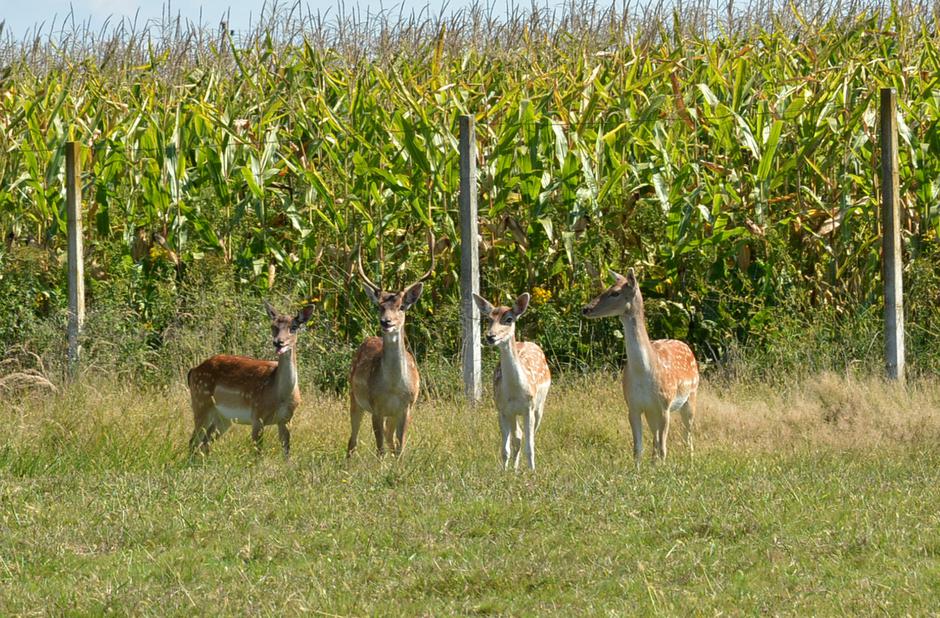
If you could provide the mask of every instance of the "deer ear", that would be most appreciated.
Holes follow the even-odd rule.
[[[530,300],[530,293],[522,293],[516,300],[512,310],[517,318],[525,313],[529,304]]]
[[[612,279],[613,279],[614,283],[618,283],[620,280],[624,279],[624,276],[618,273],[612,269],[608,269],[609,274]]]
[[[637,279],[636,277],[634,268],[630,267],[628,271],[626,278],[629,283],[634,284],[636,283]]]
[[[274,307],[265,299],[263,302],[267,314],[271,320],[276,319],[278,314]]]
[[[314,309],[314,305],[308,305],[299,311],[295,318],[295,322],[299,325],[305,324],[312,316]]]
[[[371,301],[377,304],[380,302],[379,296],[379,292],[370,285],[364,282],[363,284],[364,290]]]
[[[473,298],[481,313],[486,315],[490,315],[494,310],[494,306],[489,302],[482,297],[476,294],[472,294]]]
[[[403,292],[403,297],[401,309],[404,310],[408,310],[419,298],[423,290],[424,285],[421,281],[412,285]]]

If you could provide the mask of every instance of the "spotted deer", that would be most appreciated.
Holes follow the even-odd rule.
[[[350,408],[351,434],[347,446],[347,458],[356,450],[361,420],[365,412],[370,412],[378,454],[383,455],[388,447],[400,456],[405,446],[405,436],[413,407],[418,397],[420,377],[414,357],[407,349],[404,330],[406,311],[412,307],[422,294],[424,283],[432,274],[434,266],[434,234],[429,234],[430,268],[416,282],[397,292],[384,290],[367,276],[362,266],[361,247],[357,256],[357,266],[367,296],[376,305],[382,334],[365,339],[353,359],[350,371]]]
[[[626,276],[610,271],[615,282],[583,308],[583,315],[588,318],[619,316],[623,325],[627,360],[623,368],[622,381],[623,392],[628,408],[635,455],[638,466],[642,455],[642,416],[646,417],[647,424],[653,433],[656,456],[664,461],[667,453],[667,439],[671,413],[677,411],[681,413],[685,425],[687,446],[692,454],[692,434],[699,377],[696,359],[688,345],[681,341],[665,339],[651,341],[646,330],[643,299],[635,273],[631,267]]]
[[[496,307],[480,296],[473,294],[474,299],[481,312],[489,322],[485,342],[498,348],[501,359],[494,372],[494,394],[502,437],[501,458],[504,469],[508,469],[511,459],[514,468],[518,469],[523,432],[519,422],[521,417],[524,428],[526,458],[530,469],[535,470],[535,434],[541,423],[545,402],[551,382],[551,375],[544,353],[536,343],[515,341],[515,326],[518,319],[526,312],[530,299],[529,293],[522,293],[511,307]]]
[[[189,371],[187,380],[191,395],[194,428],[189,445],[191,458],[199,450],[206,454],[211,441],[226,432],[233,423],[252,425],[251,435],[256,449],[260,448],[262,433],[265,426],[276,423],[285,459],[290,456],[290,433],[287,425],[301,401],[297,377],[296,342],[299,332],[312,315],[313,307],[308,305],[293,317],[281,314],[265,300],[264,306],[271,323],[272,342],[277,356],[277,361],[261,360],[242,356],[220,355],[213,356]]]

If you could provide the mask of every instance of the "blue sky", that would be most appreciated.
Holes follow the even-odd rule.
[[[151,19],[159,19],[169,5],[172,14],[195,22],[199,20],[201,8],[203,22],[208,25],[218,24],[220,17],[230,10],[231,28],[239,31],[248,29],[252,19],[257,19],[264,4],[263,0],[208,0],[167,3],[161,0],[143,2],[137,0],[5,0],[0,0],[0,21],[6,21],[5,32],[20,37],[30,31],[34,25],[44,22],[51,25],[53,17],[58,16],[57,25],[70,13],[70,5],[77,23],[90,19],[93,27],[100,27],[110,15],[113,19],[123,17],[131,19],[138,14],[138,23],[142,24]],[[407,13],[429,6],[437,13],[444,4],[444,0],[362,0],[358,0],[358,5],[363,9],[377,10],[384,4],[385,8],[397,7],[403,3]],[[337,6],[337,0],[305,0],[304,4],[314,11],[324,12]],[[446,3],[451,10],[471,4],[471,0],[450,0]],[[278,6],[291,6],[294,2],[290,0],[279,0]],[[356,0],[347,0],[345,4],[347,8],[357,4]],[[506,4],[503,0],[497,6]]]

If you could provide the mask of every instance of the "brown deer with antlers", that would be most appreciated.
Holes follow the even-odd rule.
[[[390,447],[397,456],[402,453],[412,408],[418,397],[420,378],[415,359],[406,346],[404,325],[407,311],[416,303],[422,293],[425,281],[431,276],[434,266],[434,237],[429,232],[430,268],[418,280],[400,291],[385,291],[365,274],[362,263],[360,246],[357,258],[358,272],[364,283],[366,294],[378,309],[382,337],[369,337],[360,346],[352,362],[350,373],[350,406],[351,434],[347,447],[347,458],[356,449],[361,420],[365,412],[370,412],[378,452],[381,456]]]
[[[675,340],[650,340],[646,329],[643,299],[635,273],[631,267],[626,276],[611,271],[614,283],[582,309],[586,318],[620,317],[623,325],[627,359],[622,376],[623,393],[629,409],[629,421],[632,429],[635,460],[639,463],[642,453],[642,416],[646,416],[646,421],[654,435],[654,444],[657,457],[664,461],[667,453],[666,445],[671,413],[677,411],[681,413],[686,428],[686,441],[691,455],[692,451],[692,433],[699,376],[697,362],[689,346],[683,342]]]
[[[265,309],[271,321],[272,341],[278,361],[260,360],[243,356],[215,355],[189,371],[187,380],[191,393],[194,428],[189,445],[191,458],[198,449],[207,454],[210,441],[227,431],[233,422],[252,425],[251,435],[257,449],[260,445],[263,428],[276,423],[285,458],[290,455],[290,433],[287,425],[301,400],[297,381],[296,342],[299,332],[312,315],[313,306],[307,306],[295,316],[281,314],[265,301]]]

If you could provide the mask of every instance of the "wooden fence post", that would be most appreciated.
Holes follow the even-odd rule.
[[[67,142],[65,146],[67,226],[68,244],[68,296],[69,300],[68,323],[68,363],[70,373],[75,376],[81,352],[80,337],[85,315],[84,296],[82,227],[81,204],[81,188],[79,147],[76,142]]]
[[[900,218],[898,200],[899,193],[896,90],[884,87],[881,91],[880,126],[882,175],[882,267],[885,305],[884,309],[885,331],[885,361],[888,378],[904,381],[905,374],[904,326],[903,309],[902,250],[900,239]]]
[[[474,119],[472,115],[463,115],[459,117],[460,191],[461,271],[460,277],[462,329],[463,334],[462,367],[466,396],[474,403],[478,402],[482,396],[479,312],[471,294],[479,294],[479,267],[476,154]]]

